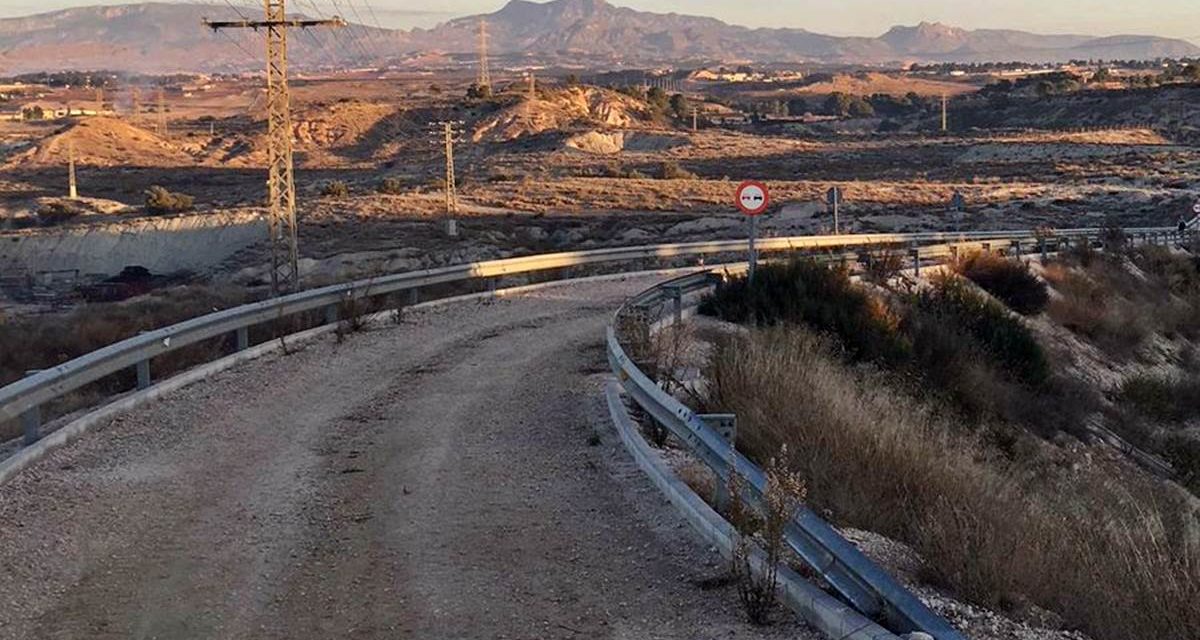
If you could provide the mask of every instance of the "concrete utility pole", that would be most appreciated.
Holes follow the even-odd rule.
[[[536,76],[531,70],[528,74],[528,99],[531,101],[535,100],[537,96],[536,89]]]
[[[462,121],[442,121],[431,124],[437,137],[434,143],[443,145],[445,162],[445,200],[447,220],[446,224],[447,236],[454,237],[458,236],[457,223],[453,215],[458,212],[458,208],[454,154],[454,144],[460,140]]]
[[[480,20],[478,36],[479,60],[479,74],[477,83],[481,89],[485,88],[491,88],[492,82],[490,72],[488,56],[488,45],[487,20]]]
[[[698,108],[693,106],[691,110],[692,112],[692,131],[694,132],[698,131]]]
[[[948,132],[948,97],[946,93],[942,93],[941,128],[941,132]]]
[[[132,119],[136,121],[140,112],[140,91],[138,87],[133,87],[131,93],[131,113]]]
[[[69,182],[68,189],[68,195],[69,199],[74,200],[78,199],[76,172],[75,149],[74,142],[70,141],[68,145],[68,178]]]
[[[345,27],[346,22],[338,16],[325,20],[293,20],[287,18],[285,0],[264,0],[265,20],[204,21],[205,25],[215,31],[227,28],[265,29],[267,42],[268,200],[268,216],[272,258],[272,290],[276,296],[297,289],[299,283],[293,152],[288,81],[287,35],[289,29],[319,26]]]
[[[103,88],[95,88],[95,95],[96,103],[95,107],[97,115],[101,115],[104,110],[104,92]]]

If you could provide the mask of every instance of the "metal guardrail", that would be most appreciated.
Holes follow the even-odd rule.
[[[606,263],[743,253],[746,249],[745,239],[615,248],[520,257],[397,274],[315,289],[213,313],[127,339],[51,368],[42,370],[0,389],[0,423],[20,418],[25,428],[26,444],[40,439],[41,406],[97,380],[129,368],[136,368],[139,390],[152,384],[150,362],[155,357],[209,339],[233,333],[239,351],[249,346],[248,331],[251,327],[313,310],[325,309],[327,322],[336,322],[338,304],[347,299],[364,299],[441,284],[509,276]],[[950,246],[976,243],[1069,241],[1097,236],[1099,228],[1053,231],[1049,237],[1034,231],[948,233],[878,234],[768,238],[759,240],[759,251],[809,250],[842,247],[895,245],[916,246],[933,243]],[[1165,239],[1176,230],[1164,228],[1129,229],[1132,234]]]
[[[640,370],[622,347],[616,330],[624,315],[635,310],[644,317],[644,309],[670,305],[674,313],[660,322],[680,322],[685,296],[711,288],[721,276],[714,272],[701,272],[659,284],[631,299],[619,309],[607,329],[607,353],[612,370],[631,399],[656,422],[665,427],[724,482],[728,482],[730,471],[735,468],[746,481],[748,497],[760,503],[767,485],[765,473],[688,408]],[[802,508],[784,533],[789,547],[828,582],[852,606],[867,617],[884,620],[896,633],[923,632],[939,640],[965,640],[964,636],[881,569],[809,508]],[[999,242],[1008,242],[1020,252],[1025,241],[1034,241],[1024,246],[1044,254],[1064,241],[1098,241],[1104,232],[1099,229],[1082,229],[1059,233],[1050,238],[1032,232],[963,234],[960,238],[985,249]],[[1186,232],[1175,229],[1129,229],[1126,233],[1145,242],[1174,241],[1191,234],[1191,227]],[[918,273],[923,258],[944,257],[955,254],[958,244],[944,244],[910,250]],[[906,242],[937,242],[947,240],[947,234],[913,234],[905,237]],[[803,240],[809,246],[841,246],[817,237]],[[778,239],[779,243],[791,243],[794,239]],[[861,244],[890,244],[878,241]]]

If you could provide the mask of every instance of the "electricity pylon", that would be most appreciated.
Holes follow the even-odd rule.
[[[297,289],[299,283],[297,230],[292,137],[288,80],[287,34],[289,29],[322,26],[344,27],[347,23],[338,16],[321,20],[296,20],[287,18],[285,0],[264,0],[265,20],[204,21],[205,25],[215,31],[227,28],[265,29],[267,44],[268,201],[268,218],[271,241],[272,267],[271,273],[273,294],[277,295]]]
[[[444,147],[445,169],[445,199],[447,222],[447,234],[453,237],[457,235],[457,225],[453,215],[458,212],[458,207],[454,153],[454,144],[460,140],[462,121],[440,121],[442,122],[429,123],[435,135],[435,145],[439,144]]]
[[[480,20],[479,27],[479,71],[478,84],[481,89],[485,88],[490,88],[492,83],[490,73],[488,57],[488,45],[487,20]]]

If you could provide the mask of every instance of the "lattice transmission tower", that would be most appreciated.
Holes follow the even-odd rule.
[[[477,83],[481,89],[488,88],[490,89],[492,85],[488,55],[488,45],[487,20],[480,20],[479,27],[478,41],[479,53],[479,75]]]
[[[463,121],[442,121],[429,123],[434,136],[434,144],[442,147],[445,160],[445,190],[446,224],[447,235],[457,236],[457,223],[454,216],[458,211],[458,206],[454,152],[455,143],[461,142]]]
[[[267,44],[267,90],[268,204],[272,262],[272,291],[277,295],[297,289],[299,283],[295,185],[294,181],[293,148],[288,79],[288,30],[294,28],[305,28],[321,26],[340,27],[347,25],[339,16],[320,20],[296,20],[287,18],[285,0],[264,0],[265,20],[204,21],[205,25],[215,31],[230,28],[265,29]]]

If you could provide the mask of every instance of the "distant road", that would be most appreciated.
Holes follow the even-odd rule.
[[[621,299],[651,284],[647,278],[619,282],[567,285],[488,304],[461,304],[416,313],[403,324],[351,336],[342,345],[326,339],[289,356],[268,356],[131,412],[45,459],[0,489],[0,638],[640,638],[818,637],[790,619],[764,631],[745,626],[731,587],[703,589],[698,585],[723,573],[723,561],[703,547],[619,448],[597,390],[604,375],[603,326]],[[594,431],[603,435],[600,446],[589,446]]]

